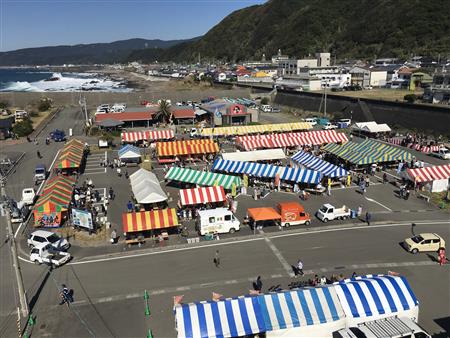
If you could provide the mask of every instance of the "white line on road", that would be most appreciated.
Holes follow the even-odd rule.
[[[273,252],[274,254],[278,259],[283,267],[286,271],[288,275],[292,277],[293,275],[293,273],[291,267],[281,253],[268,237],[266,237],[264,238],[269,247]]]
[[[365,199],[369,201],[377,204],[381,206],[391,212],[392,212],[392,209],[391,209],[383,204],[371,198],[369,198],[365,196],[364,197]]]

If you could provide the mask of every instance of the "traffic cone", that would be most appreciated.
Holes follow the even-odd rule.
[[[148,331],[147,338],[153,338],[153,336],[151,330],[152,329],[148,329]]]
[[[32,316],[30,316],[28,321],[28,325],[32,326],[36,323],[35,322]]]
[[[145,290],[144,293],[144,299],[147,300],[149,299],[149,296],[147,290]]]
[[[150,316],[150,309],[148,303],[146,303],[145,315],[148,316]]]

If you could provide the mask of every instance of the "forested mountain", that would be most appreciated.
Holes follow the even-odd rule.
[[[180,44],[167,49],[158,57],[168,60],[197,61],[199,53],[204,58],[232,61],[261,58],[263,53],[269,57],[281,49],[284,54],[300,57],[322,51],[328,51],[340,58],[408,57],[412,54],[419,55],[450,56],[450,1],[446,0],[425,1],[421,0],[271,0],[264,4],[249,7],[233,12],[199,39],[193,42]]]
[[[108,63],[123,62],[130,54],[134,50],[138,50],[146,48],[151,49],[161,49],[170,47],[187,40],[172,40],[168,41],[158,40],[149,40],[136,38],[108,43],[82,44],[78,45],[43,47],[22,49],[6,52],[0,52],[0,66],[38,65],[85,64]]]

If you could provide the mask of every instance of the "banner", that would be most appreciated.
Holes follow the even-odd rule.
[[[93,230],[93,225],[92,216],[90,212],[82,210],[72,209],[72,221],[75,226]]]

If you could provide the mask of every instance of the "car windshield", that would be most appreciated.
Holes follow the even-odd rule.
[[[38,174],[44,174],[45,173],[45,169],[41,168],[36,168],[35,173]]]
[[[325,213],[328,211],[328,208],[325,206],[323,206],[320,208],[320,212],[321,210],[324,214]]]
[[[421,236],[419,235],[415,236],[410,239],[416,243],[419,243],[425,239]]]
[[[53,234],[51,236],[47,237],[48,242],[53,243],[57,242],[58,240],[59,242],[59,237],[57,235]]]

